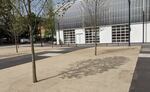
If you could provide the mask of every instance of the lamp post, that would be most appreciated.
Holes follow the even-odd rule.
[[[145,5],[144,0],[142,0],[142,11],[143,23],[143,37],[142,35],[143,39],[143,44],[145,41],[145,11],[144,13],[145,8],[144,5],[145,7],[144,3]]]
[[[131,42],[130,38],[131,28],[131,0],[128,0],[129,12],[129,24],[128,22],[129,30],[129,38],[128,45],[131,46],[130,40]]]
[[[147,32],[147,23],[148,19],[147,21],[148,17],[147,15],[148,11],[148,5],[147,7],[148,3],[148,2],[149,1],[145,0],[145,5],[146,3],[145,8],[146,6],[145,12],[145,16],[146,14],[145,19],[146,21],[145,22],[146,26],[145,24],[146,28],[145,31],[146,29],[145,35],[146,33],[145,38],[145,42],[147,42],[147,35],[148,37]]]
[[[143,20],[143,43],[147,42],[147,0],[142,0],[142,6]]]

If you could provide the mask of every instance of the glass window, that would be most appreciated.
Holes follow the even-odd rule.
[[[117,26],[112,26],[112,42],[115,43],[124,43],[128,42],[129,38],[129,30],[128,25],[119,25]]]
[[[64,43],[67,44],[74,44],[75,42],[75,30],[65,30],[63,31],[64,33]]]
[[[95,30],[91,28],[87,28],[86,27],[85,32],[86,43],[95,43],[95,34]],[[96,41],[99,43],[100,42],[99,37],[99,28],[97,28],[97,38],[96,36],[97,40]]]

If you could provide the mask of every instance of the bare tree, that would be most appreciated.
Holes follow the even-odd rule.
[[[19,50],[18,51],[19,45],[19,35],[24,31],[25,31],[26,28],[27,30],[27,26],[25,22],[26,22],[25,19],[25,17],[24,16],[20,16],[14,9],[12,9],[11,24],[11,30],[12,28],[11,32],[15,35],[14,36],[15,41],[16,49],[17,54]],[[21,4],[20,0],[16,0],[15,4],[19,12],[20,10],[21,12]],[[19,14],[23,15],[24,14],[23,10],[22,13]]]
[[[97,38],[98,40],[97,36],[98,30],[97,31],[98,24],[98,20],[97,22],[98,18],[99,12],[101,8],[104,8],[105,3],[106,5],[107,0],[80,0],[82,3],[82,7],[83,7],[86,12],[87,10],[88,17],[90,18],[89,25],[90,25],[92,30],[94,30],[95,34],[95,41],[94,39],[95,47],[95,55],[97,55],[97,41],[98,43]]]
[[[33,77],[33,81],[34,83],[37,82],[36,70],[35,55],[34,45],[33,38],[33,33],[36,27],[37,27],[36,23],[38,16],[40,16],[45,5],[47,1],[48,0],[40,0],[37,2],[36,0],[36,2],[33,0],[20,0],[19,2],[21,6],[21,9],[23,10],[18,9],[17,5],[15,4],[14,5],[14,1],[16,3],[17,2],[18,4],[17,0],[12,0],[12,2],[11,2],[13,7],[17,12],[20,16],[24,16],[28,15],[27,16],[28,23],[27,24],[29,29],[30,35],[31,50],[32,54],[32,63]],[[25,10],[25,14],[27,15],[23,15],[22,13],[24,9]],[[33,16],[34,13],[36,16],[36,17],[34,20],[32,16]],[[39,8],[40,5],[40,10]]]
[[[11,0],[11,3],[13,8],[18,14],[18,15],[22,16],[26,16],[28,21],[27,20],[27,24],[30,34],[30,41],[31,45],[32,59],[32,69],[33,77],[33,81],[35,84],[38,80],[37,79],[36,69],[36,65],[35,60],[36,62],[35,56],[34,43],[33,38],[34,40],[33,33],[35,30],[37,26],[36,23],[39,17],[42,16],[43,12],[43,10],[49,0]],[[62,4],[62,6],[58,8],[55,12],[56,13],[61,10],[61,8],[66,4]],[[19,1],[20,3],[21,8],[18,8],[16,2],[18,3]],[[33,15],[36,15],[35,19],[34,17],[33,19]],[[25,12],[25,14],[22,14],[22,12]],[[67,2],[71,2],[69,1],[67,0]]]
[[[11,32],[11,34],[16,46],[16,53],[18,53],[18,38],[17,40],[18,36],[18,35],[20,32],[19,31],[21,30],[16,30],[20,27],[17,25],[16,24],[18,23],[13,22],[17,20],[18,21],[19,19],[20,18],[16,19],[14,16],[18,17],[14,14],[14,13],[12,9],[12,7],[10,3],[10,0],[1,0],[0,3],[0,22],[1,22],[5,25],[7,25],[7,29],[4,30],[7,30],[10,34]]]

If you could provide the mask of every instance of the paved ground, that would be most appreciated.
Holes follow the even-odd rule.
[[[26,63],[31,62],[31,54],[26,54],[28,55],[23,55],[9,58],[1,59],[0,60],[0,69],[3,69],[18,65]],[[61,54],[67,53],[77,50],[85,48],[88,48],[86,47],[69,47],[67,48],[61,48],[57,50],[58,49],[53,50],[49,50],[37,53],[36,54],[36,60],[39,60],[54,56]]]
[[[33,84],[32,81],[32,65],[31,63],[27,63],[19,65],[5,69],[0,70],[0,92],[129,92],[129,88],[131,83],[134,70],[137,62],[137,58],[139,53],[140,47],[98,47],[98,56],[94,56],[94,48],[90,48],[79,50],[64,54],[48,58],[43,59],[36,62],[37,68],[37,73],[38,81],[40,82]]]
[[[143,45],[140,53],[139,56],[137,64],[134,62],[135,63],[131,64],[133,62],[127,62],[130,63],[124,66],[125,69],[120,71],[119,69],[120,74],[115,74],[117,72],[110,71],[106,72],[109,73],[111,72],[111,74],[109,74],[110,78],[108,78],[108,76],[101,74],[98,77],[97,75],[97,80],[92,82],[93,84],[98,84],[97,86],[101,87],[105,86],[102,92],[109,92],[111,91],[106,91],[106,89],[110,89],[114,91],[111,92],[122,92],[121,89],[126,88],[126,91],[122,91],[123,92],[150,92],[150,52],[150,45]],[[22,69],[23,64],[31,61],[31,55],[25,55],[16,57],[12,58],[6,59],[1,59],[0,62],[0,69],[4,69],[5,70],[1,70],[2,73],[1,74],[3,75],[7,69],[4,68],[7,68],[13,66],[20,65],[21,63],[20,69]],[[48,59],[43,66],[48,64],[47,63],[47,61],[51,61],[47,58],[50,57],[54,55],[67,53],[79,49],[86,48],[84,47],[81,48],[77,47],[75,49],[71,48],[64,49],[60,50],[50,51],[46,51],[40,52],[36,54],[36,58],[38,61],[42,61],[38,63],[43,63],[45,60],[44,61],[40,60],[46,58]],[[73,86],[71,86],[72,89],[70,90],[75,89],[74,84],[78,85],[82,85],[82,86],[84,89],[86,84],[87,86],[87,80],[92,80],[92,78],[89,78],[89,79],[81,81],[76,82],[77,81],[73,79],[71,80],[70,80]],[[122,53],[118,54],[120,53],[116,50],[108,50],[110,51],[108,52],[113,51],[111,53],[116,56],[116,55],[121,56],[119,55],[126,56],[126,55],[133,58],[132,53],[134,53],[133,51],[129,52],[128,51],[125,55],[124,53],[126,50],[120,51]],[[66,62],[66,61],[70,63],[71,59],[64,60],[64,61],[65,62],[61,63],[63,60],[64,59],[63,57],[57,61],[62,60],[62,61],[58,63],[52,68],[48,70],[58,70],[54,67],[60,68],[63,66],[59,67],[60,63],[63,64]],[[130,71],[134,70],[134,65],[136,66],[132,80],[132,81],[129,80],[132,74],[132,72],[129,73],[129,69]],[[125,80],[125,85],[126,85],[131,83],[130,87],[131,88],[127,91],[128,86],[124,86],[122,82],[122,77],[124,82]],[[54,87],[55,92],[57,88],[61,89],[61,90],[66,88],[62,88],[62,85],[57,85],[56,83],[56,87]],[[63,83],[58,80],[57,82],[64,85],[65,84],[65,82],[67,86],[64,86],[67,87],[70,85],[67,85],[66,80]],[[3,83],[3,78],[4,77],[0,78],[2,82],[1,83],[3,86],[5,83],[4,81]],[[53,82],[53,79],[48,79],[49,83]],[[114,87],[111,87],[108,83],[106,87],[106,81]],[[22,74],[18,73],[17,73],[16,77],[18,75],[21,77],[20,75]],[[13,73],[14,72],[19,69],[15,69],[15,66],[14,69]],[[87,59],[90,56],[86,55],[85,55]],[[85,83],[85,85],[79,84],[82,83],[80,82]],[[4,79],[8,79],[10,78],[5,77]],[[19,83],[22,83],[17,80],[15,80]],[[75,54],[71,56],[76,56],[77,54]],[[77,59],[76,57],[72,57],[72,58]],[[43,84],[40,85],[39,87],[43,86]],[[102,91],[94,91],[95,92],[100,92]],[[106,54],[107,51],[103,53],[104,54]],[[65,91],[59,91],[62,92],[67,92]],[[112,53],[113,52],[117,53],[116,54]],[[118,79],[118,75],[119,75],[119,78],[121,79]],[[101,80],[98,78],[102,78],[102,80]],[[96,82],[101,81],[100,83],[99,83]],[[13,92],[17,92],[17,91],[11,91]],[[83,52],[79,52],[78,54],[81,53]],[[133,61],[136,61],[135,58]],[[91,82],[89,82],[89,85],[90,85]],[[13,80],[15,77],[12,78],[12,79]],[[89,91],[89,92],[93,92],[93,91]],[[45,72],[47,69],[46,67]],[[15,76],[15,72],[14,75],[12,76]],[[72,82],[72,81],[76,81],[75,82]],[[88,89],[89,86],[86,88]],[[102,56],[103,55],[99,56],[102,57]],[[51,62],[50,62],[48,63],[53,63]],[[50,65],[53,66],[53,65],[54,64]],[[114,81],[114,82],[111,81],[115,80]],[[122,88],[120,87],[121,85],[122,87]],[[92,89],[97,89],[95,88],[94,88]],[[7,91],[10,92],[10,91],[11,90]],[[21,92],[19,90],[18,92]],[[25,91],[24,91],[22,92],[27,92]],[[34,91],[32,92],[37,92],[35,91]],[[41,91],[40,91],[38,92],[43,92]],[[116,78],[117,80],[114,79]],[[45,82],[47,81],[46,79]],[[12,84],[14,87],[13,83]],[[115,87],[113,86],[116,85]],[[17,89],[16,86],[15,88]],[[86,54],[85,52],[84,54]],[[124,55],[122,55],[123,53]],[[55,59],[57,59],[56,57]],[[66,60],[70,60],[68,61]],[[129,66],[130,64],[130,68]],[[61,70],[63,69],[59,69]],[[85,79],[84,77],[83,79]],[[22,78],[21,80],[23,80]],[[9,82],[8,84],[10,84]],[[1,87],[0,89],[1,91]],[[77,87],[76,89],[78,89]],[[99,90],[98,88],[97,90]],[[101,53],[101,50],[100,51]],[[118,70],[117,71],[118,73]],[[115,75],[117,76],[114,76]],[[23,91],[23,88],[22,89]]]
[[[136,66],[133,78],[131,85],[130,90],[129,92],[150,92],[150,45],[143,45],[141,51],[139,55],[138,61]]]

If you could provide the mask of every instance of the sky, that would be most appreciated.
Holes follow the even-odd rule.
[[[53,0],[54,3],[57,4],[55,3],[62,1],[60,0]]]
[[[62,0],[53,0],[53,1],[55,4],[59,2],[64,1]],[[68,0],[65,0],[66,1]]]

